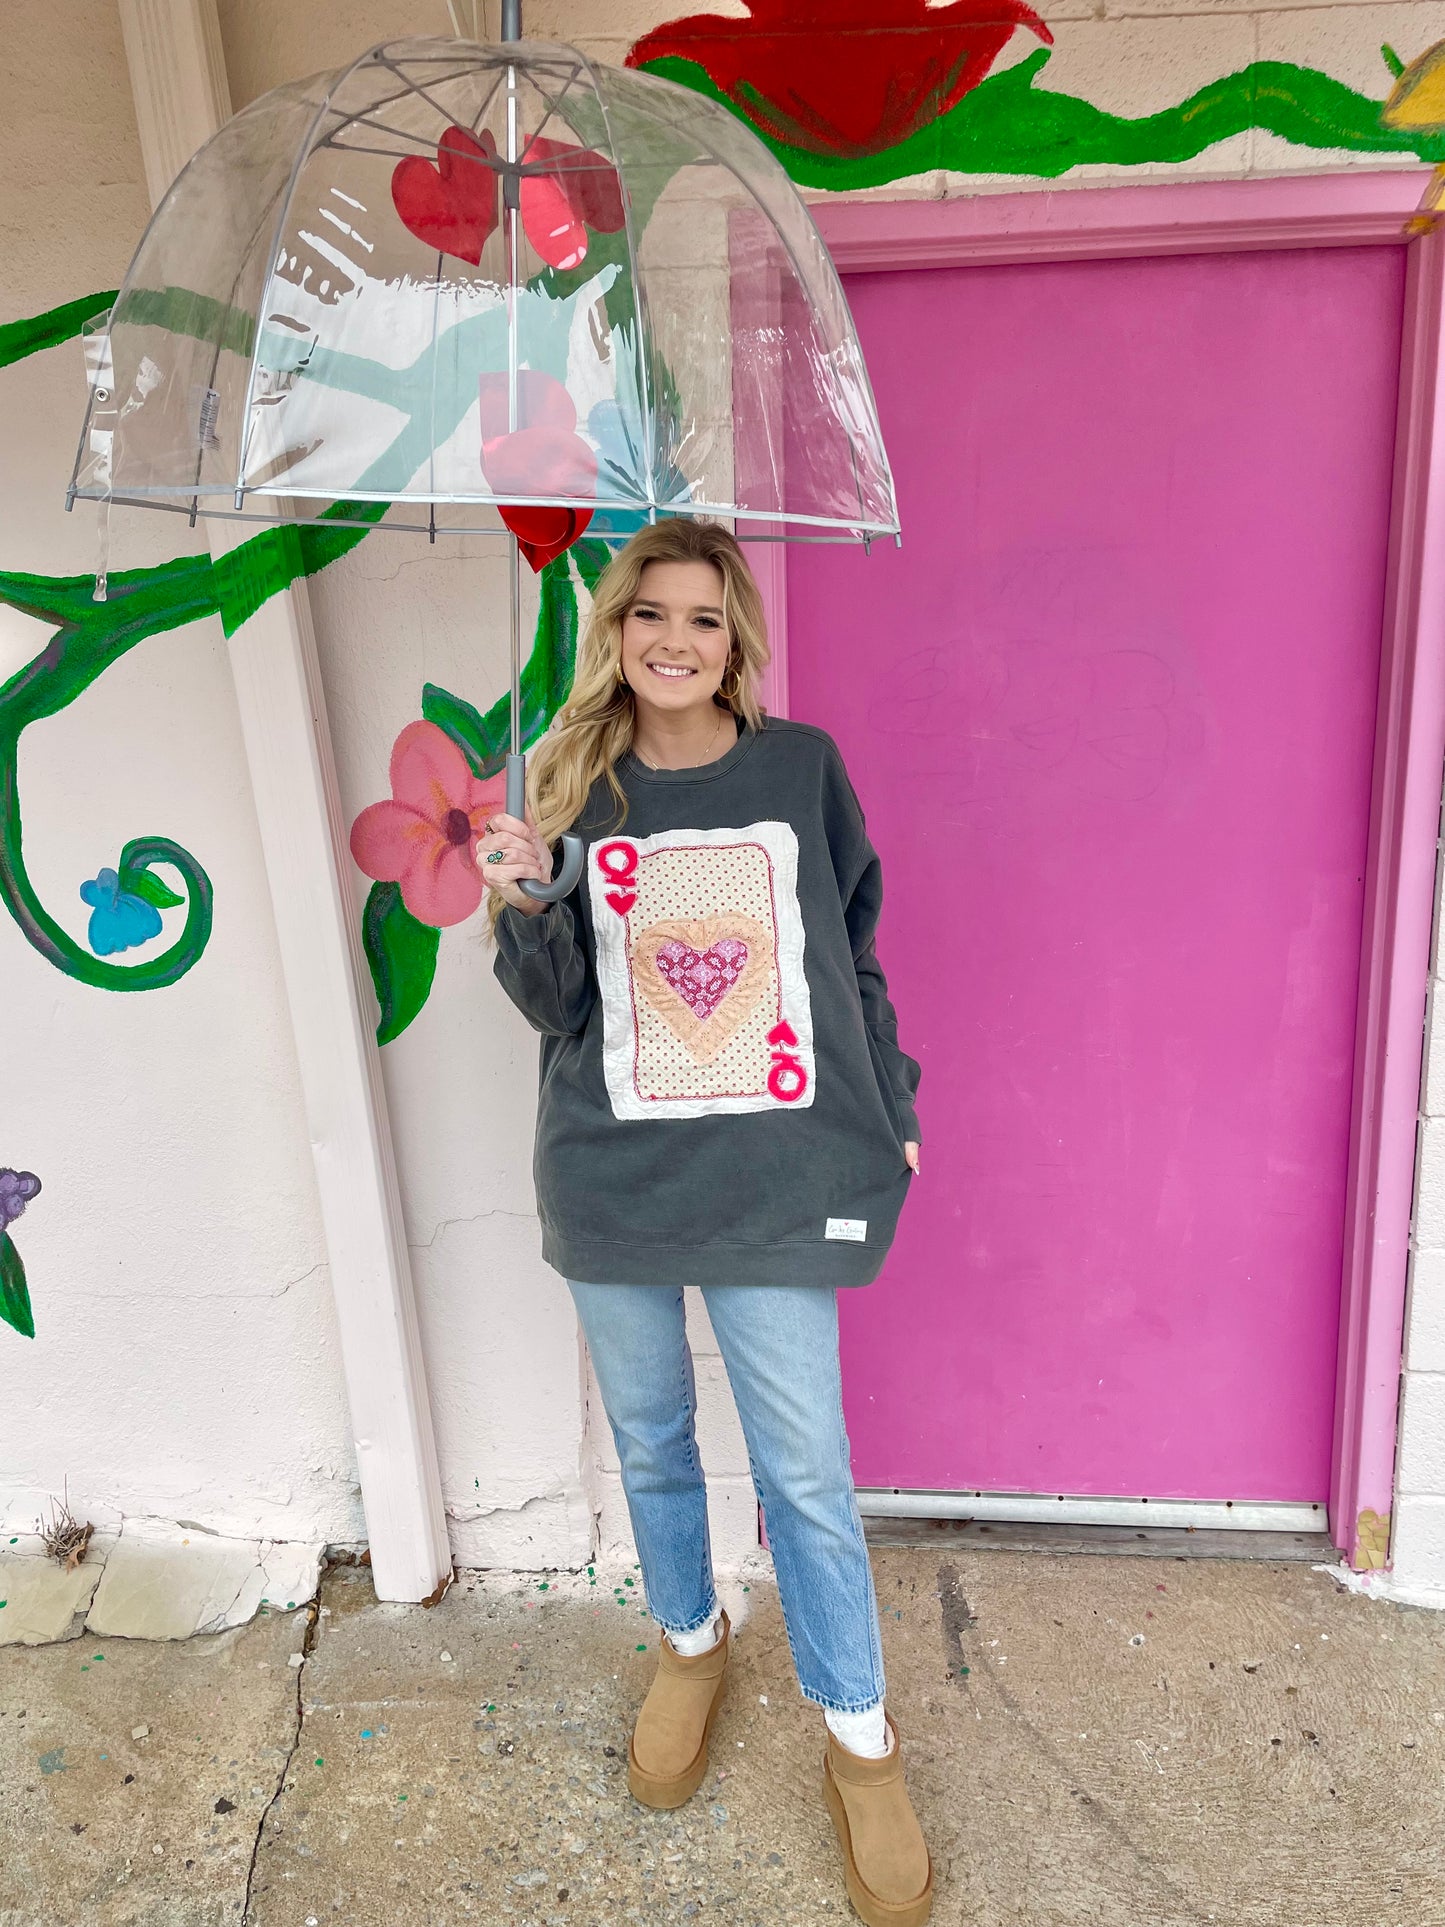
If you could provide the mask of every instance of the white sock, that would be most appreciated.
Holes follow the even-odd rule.
[[[722,1637],[722,1621],[720,1613],[713,1621],[685,1633],[667,1632],[666,1636],[674,1651],[683,1656],[695,1656],[714,1647]]]
[[[840,1743],[850,1751],[863,1757],[882,1758],[892,1751],[892,1736],[887,1727],[883,1705],[857,1712],[849,1712],[824,1708],[825,1723]]]

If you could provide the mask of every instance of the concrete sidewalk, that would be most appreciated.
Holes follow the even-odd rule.
[[[520,1577],[464,1573],[433,1609],[377,1603],[366,1566],[329,1565],[310,1605],[180,1641],[80,1637],[0,1652],[0,1922],[5,1927],[442,1927],[469,1921],[536,1927],[613,1922],[779,1927],[852,1919],[820,1786],[822,1716],[799,1697],[767,1555],[719,1586],[739,1633],[707,1780],[686,1807],[667,1815],[636,1806],[624,1781],[628,1731],[656,1664],[657,1630],[643,1609],[638,1569]],[[1445,1914],[1445,1615],[1355,1596],[1307,1564],[977,1550],[944,1540],[874,1550],[890,1695],[937,1880],[937,1924],[1263,1927],[1436,1927]]]

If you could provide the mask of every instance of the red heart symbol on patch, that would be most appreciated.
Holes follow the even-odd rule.
[[[635,905],[637,895],[632,891],[614,891],[606,893],[605,900],[616,913],[622,916],[627,915]]]
[[[397,215],[414,236],[440,251],[479,265],[486,241],[498,224],[496,174],[488,163],[497,159],[496,143],[487,131],[476,137],[461,127],[448,127],[438,141],[436,166],[420,155],[409,156],[399,161],[392,174],[391,191]]]
[[[797,1035],[785,1018],[767,1033],[767,1041],[770,1045],[790,1047],[796,1046],[798,1042]]]

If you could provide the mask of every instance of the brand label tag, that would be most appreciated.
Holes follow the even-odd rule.
[[[856,1242],[866,1242],[867,1221],[838,1218],[828,1218],[826,1222],[825,1240],[840,1240]]]

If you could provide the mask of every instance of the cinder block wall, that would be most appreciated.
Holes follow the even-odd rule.
[[[1402,1376],[1401,1413],[1391,1551],[1396,1574],[1413,1585],[1445,1588],[1445,985],[1441,965],[1441,907],[1445,858],[1437,869],[1435,915],[1421,1098],[1415,1202],[1413,1213]]]

